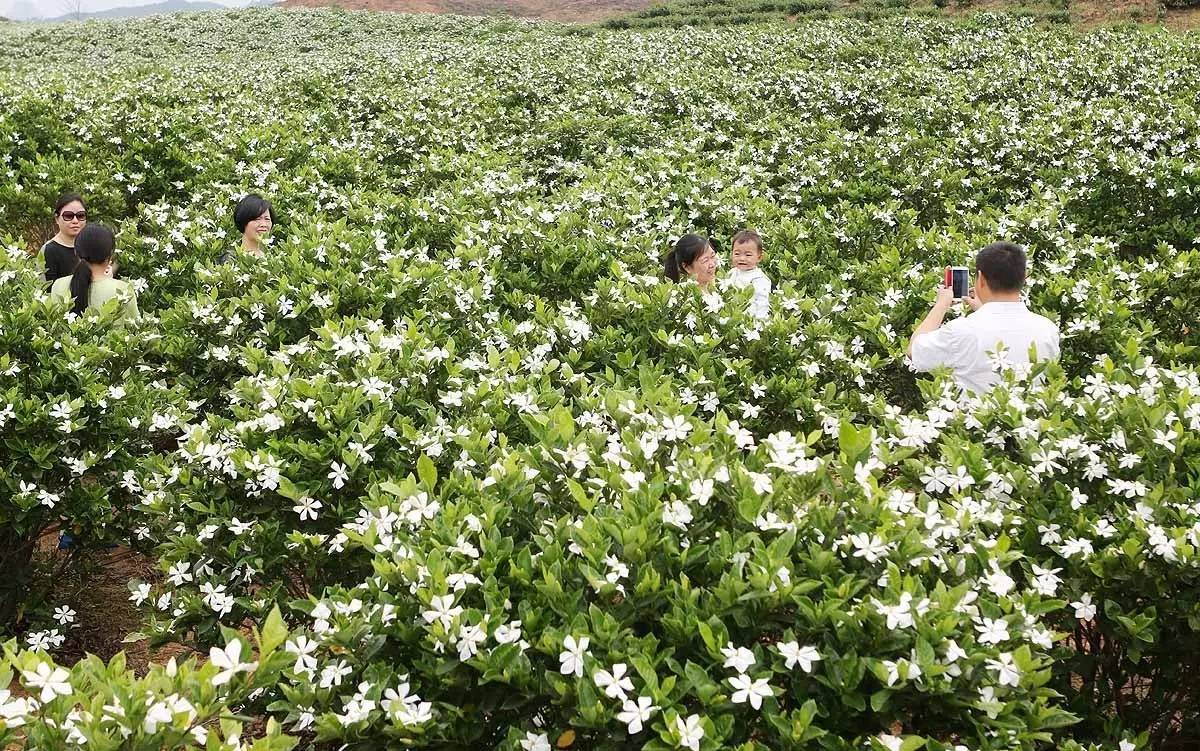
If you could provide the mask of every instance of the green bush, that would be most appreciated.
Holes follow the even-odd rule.
[[[139,677],[127,667],[124,653],[119,653],[106,663],[92,655],[70,667],[61,667],[44,653],[19,650],[7,643],[0,666],[0,679],[7,688],[0,690],[0,741],[8,749],[144,748],[165,751],[201,748],[225,751],[291,751],[297,740],[284,735],[273,719],[255,739],[244,738],[245,720],[234,712],[236,707],[275,683],[289,655],[281,649],[288,635],[277,612],[265,622],[262,635],[255,630],[252,641],[230,631],[225,644],[212,649],[208,660],[202,664],[192,657],[179,664],[174,657],[165,665],[151,665],[147,674]]]
[[[158,574],[130,585],[152,638],[215,648],[277,609],[292,632],[284,671],[252,703],[320,747],[621,748],[1034,749],[1133,748],[1189,739],[1196,726],[1195,664],[1178,647],[1196,642],[1197,371],[1193,156],[1200,123],[1192,38],[1139,29],[1083,35],[1027,17],[983,14],[958,22],[875,4],[870,19],[759,23],[797,10],[793,2],[695,3],[586,34],[526,22],[314,11],[219,13],[66,29],[30,26],[0,32],[0,151],[13,178],[0,189],[7,226],[40,222],[46,199],[21,192],[99,175],[120,234],[122,273],[143,281],[148,322],[131,328],[63,320],[26,260],[5,267],[5,345],[45,374],[4,383],[43,411],[79,390],[92,429],[73,437],[111,460],[65,516],[98,541],[120,529],[157,558]],[[1064,357],[1029,381],[1023,373],[988,398],[964,398],[944,376],[917,377],[905,362],[907,332],[926,311],[940,269],[1001,236],[1031,249],[1030,305],[1062,325]],[[705,231],[721,246],[746,225],[766,236],[764,267],[776,284],[769,319],[748,319],[744,294],[662,282],[659,259],[681,231]],[[232,200],[250,189],[274,197],[281,222],[263,258],[214,264],[234,243]],[[59,435],[30,417],[3,444],[27,476]],[[50,119],[42,92],[71,90],[69,125],[46,125],[65,144],[28,146],[22,133]],[[112,426],[94,401],[115,379],[140,395]],[[151,409],[179,416],[162,435],[140,433]]]

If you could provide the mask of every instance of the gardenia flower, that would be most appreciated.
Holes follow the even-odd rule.
[[[798,664],[805,673],[811,673],[814,663],[822,659],[817,650],[811,646],[800,647],[796,641],[791,641],[777,644],[776,648],[785,659],[785,665],[788,669],[792,669]]]
[[[588,654],[589,637],[583,636],[577,640],[573,635],[567,635],[564,640],[564,650],[560,655],[560,672],[564,675],[573,674],[577,677],[582,677],[584,666],[584,657]]]
[[[994,619],[983,617],[979,622],[976,627],[980,635],[978,640],[983,644],[998,644],[1010,639],[1007,622],[1002,619]]]
[[[548,736],[544,733],[539,734],[531,732],[526,732],[525,738],[520,741],[520,745],[523,751],[552,751],[552,747],[549,741]]]
[[[301,497],[293,507],[293,511],[298,514],[301,521],[310,520],[316,520],[318,517],[318,510],[323,507],[322,501],[307,497]]]
[[[1071,603],[1071,605],[1075,610],[1075,617],[1082,620],[1090,620],[1094,618],[1097,612],[1096,606],[1092,601],[1090,594],[1084,593],[1079,600]]]
[[[905,660],[895,661],[885,660],[881,662],[887,672],[887,685],[891,686],[900,680],[912,680],[921,676],[922,672],[920,668],[917,664]]]
[[[721,649],[722,655],[726,658],[723,666],[726,668],[733,668],[740,674],[744,673],[751,667],[756,664],[756,657],[753,652],[744,647],[735,647],[731,642]]]
[[[336,489],[342,489],[348,480],[347,467],[339,462],[331,462],[331,471],[327,474],[328,479],[332,480],[333,487]]]
[[[773,696],[773,691],[766,678],[754,679],[744,674],[740,674],[727,680],[735,690],[730,700],[736,704],[749,702],[752,707],[757,710],[761,708],[762,700],[767,697]]]
[[[626,724],[630,734],[636,734],[642,731],[644,722],[648,720],[657,707],[653,705],[651,697],[641,696],[637,698],[636,703],[627,699],[623,703],[621,712],[617,714],[617,719]]]
[[[0,689],[0,720],[6,728],[14,728],[23,725],[28,714],[34,710],[31,700],[25,698],[13,698],[9,689]]]
[[[34,671],[22,671],[26,686],[31,689],[42,689],[39,698],[42,703],[53,701],[56,697],[70,695],[74,692],[68,680],[70,676],[68,671],[59,667],[52,667],[50,663],[41,662]]]
[[[849,541],[855,548],[854,557],[863,557],[870,563],[874,563],[886,556],[888,548],[878,536],[865,533],[849,535]]]
[[[473,657],[478,653],[479,645],[486,641],[487,634],[481,626],[477,625],[465,625],[460,627],[457,644],[460,660],[465,662]]]
[[[285,644],[285,651],[292,654],[296,655],[296,660],[292,671],[298,675],[308,675],[310,679],[315,673],[318,664],[316,658],[312,656],[318,647],[317,643],[302,635],[293,640],[288,640]]]
[[[217,647],[212,647],[209,654],[210,662],[222,670],[212,678],[212,686],[219,686],[229,682],[238,672],[246,672],[254,670],[258,665],[257,661],[246,663],[241,662],[240,657],[242,649],[242,641],[235,639],[223,650]]]
[[[686,718],[677,717],[675,723],[675,730],[679,737],[677,744],[679,748],[687,748],[693,751],[699,751],[701,741],[706,734],[701,724],[701,719],[699,715],[693,714]]]
[[[443,596],[434,596],[431,600],[430,609],[422,613],[423,619],[428,623],[440,622],[444,627],[448,628],[454,619],[463,612],[463,608],[454,606],[454,597],[451,593]]]
[[[624,663],[613,664],[611,673],[602,669],[593,672],[593,680],[598,688],[602,689],[607,696],[616,699],[626,699],[627,693],[633,691],[634,687],[629,677],[626,676],[628,666]]]
[[[1013,658],[1012,654],[1008,652],[998,654],[998,660],[987,660],[987,667],[998,672],[998,683],[1002,686],[1006,685],[1014,687],[1018,687],[1020,680],[1020,670],[1013,662]]]

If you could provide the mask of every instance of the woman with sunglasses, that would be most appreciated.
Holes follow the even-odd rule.
[[[60,197],[56,203],[54,213],[58,231],[55,236],[44,245],[42,251],[45,261],[45,281],[52,283],[56,280],[74,274],[78,261],[75,252],[75,239],[86,225],[87,211],[83,198],[79,194],[69,193]]]

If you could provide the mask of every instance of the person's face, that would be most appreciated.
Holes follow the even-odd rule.
[[[260,239],[264,237],[271,231],[273,224],[269,209],[247,224],[245,232],[246,235]]]
[[[731,261],[734,267],[739,270],[746,271],[754,269],[761,260],[762,255],[756,243],[752,241],[743,241],[734,245],[731,252]]]
[[[57,229],[65,238],[75,238],[86,224],[86,211],[82,203],[78,201],[74,201],[65,205],[56,216]]]
[[[683,268],[699,285],[705,286],[714,279],[716,270],[717,260],[716,254],[711,245],[708,245],[692,264]]]

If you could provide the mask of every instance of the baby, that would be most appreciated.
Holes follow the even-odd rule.
[[[749,286],[753,286],[753,296],[747,312],[758,318],[766,318],[769,314],[769,300],[772,287],[772,282],[758,266],[763,256],[763,247],[761,237],[753,230],[742,230],[733,237],[731,255],[733,268],[728,277],[730,285],[740,289]]]

